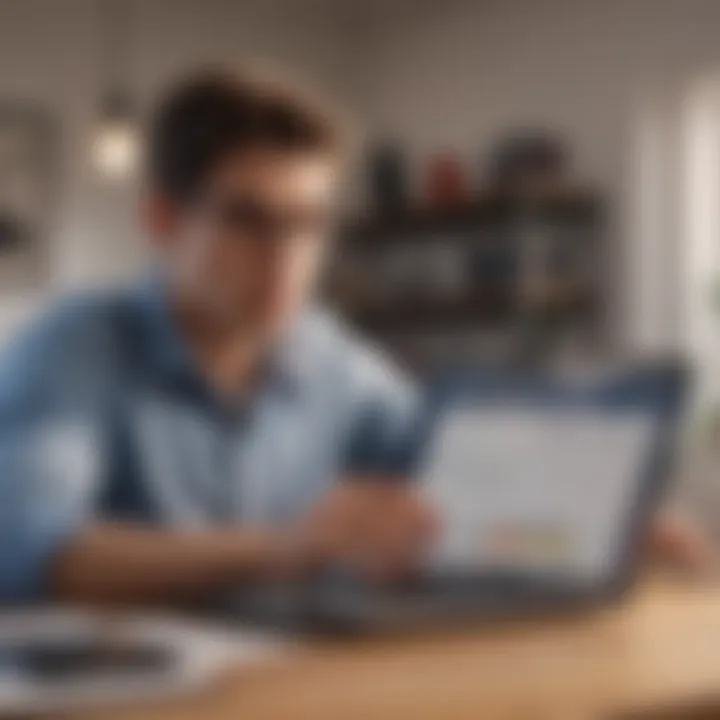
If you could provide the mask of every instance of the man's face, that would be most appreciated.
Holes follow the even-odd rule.
[[[181,206],[159,197],[150,198],[149,207],[150,229],[167,267],[172,283],[215,322],[227,328],[240,329],[261,340],[273,337],[294,318],[312,292],[325,255],[329,234],[336,167],[333,160],[322,154],[259,149],[230,155],[214,169],[196,200]]]

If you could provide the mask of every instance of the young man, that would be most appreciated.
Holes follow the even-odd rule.
[[[0,601],[51,598],[85,602],[134,603],[179,601],[229,584],[274,576],[301,575],[337,562],[380,576],[408,570],[421,555],[433,528],[432,514],[404,480],[411,466],[416,398],[408,382],[331,318],[312,308],[313,287],[327,251],[340,149],[334,126],[315,107],[273,88],[220,75],[208,75],[180,85],[159,108],[149,139],[147,188],[143,217],[157,256],[155,273],[131,292],[73,301],[54,311],[8,351],[0,364]],[[682,531],[664,535],[671,551],[687,546]]]
[[[313,287],[328,250],[335,181],[341,165],[339,138],[331,121],[313,105],[271,86],[211,73],[177,86],[158,109],[148,140],[148,182],[142,217],[158,259],[152,276],[130,292],[74,301],[51,313],[7,353],[0,372],[0,597],[13,602],[41,597],[88,602],[135,603],[179,600],[245,580],[306,573],[330,563],[343,563],[380,575],[406,570],[426,543],[433,520],[412,489],[402,482],[409,466],[415,397],[411,386],[391,367],[328,316],[312,308]]]

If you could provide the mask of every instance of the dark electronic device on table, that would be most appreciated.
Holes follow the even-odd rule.
[[[337,574],[302,586],[244,589],[223,598],[219,609],[226,617],[301,631],[356,632],[398,631],[431,625],[594,606],[618,599],[634,582],[642,537],[667,478],[688,375],[679,364],[668,362],[604,373],[600,377],[572,378],[512,370],[446,373],[429,387],[427,410],[420,438],[426,451],[417,475],[422,488],[434,501],[451,506],[445,544],[416,581],[400,587],[372,585]],[[456,489],[465,483],[459,503]]]

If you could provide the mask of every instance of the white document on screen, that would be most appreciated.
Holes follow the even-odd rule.
[[[423,488],[439,512],[442,528],[432,559],[434,568],[553,571],[587,581],[601,576],[609,570],[621,549],[620,536],[637,501],[657,419],[648,413],[595,412],[585,409],[557,410],[494,406],[450,410],[442,417],[433,438],[421,480]]]

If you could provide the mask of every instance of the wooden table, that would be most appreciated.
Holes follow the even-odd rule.
[[[519,623],[442,635],[306,644],[264,667],[234,672],[202,694],[157,705],[82,716],[100,720],[434,720],[576,720],[623,717],[630,714],[672,708],[665,717],[677,720],[686,716],[686,709],[696,703],[720,706],[720,587],[680,586],[656,581],[645,585],[621,607],[551,622]]]

